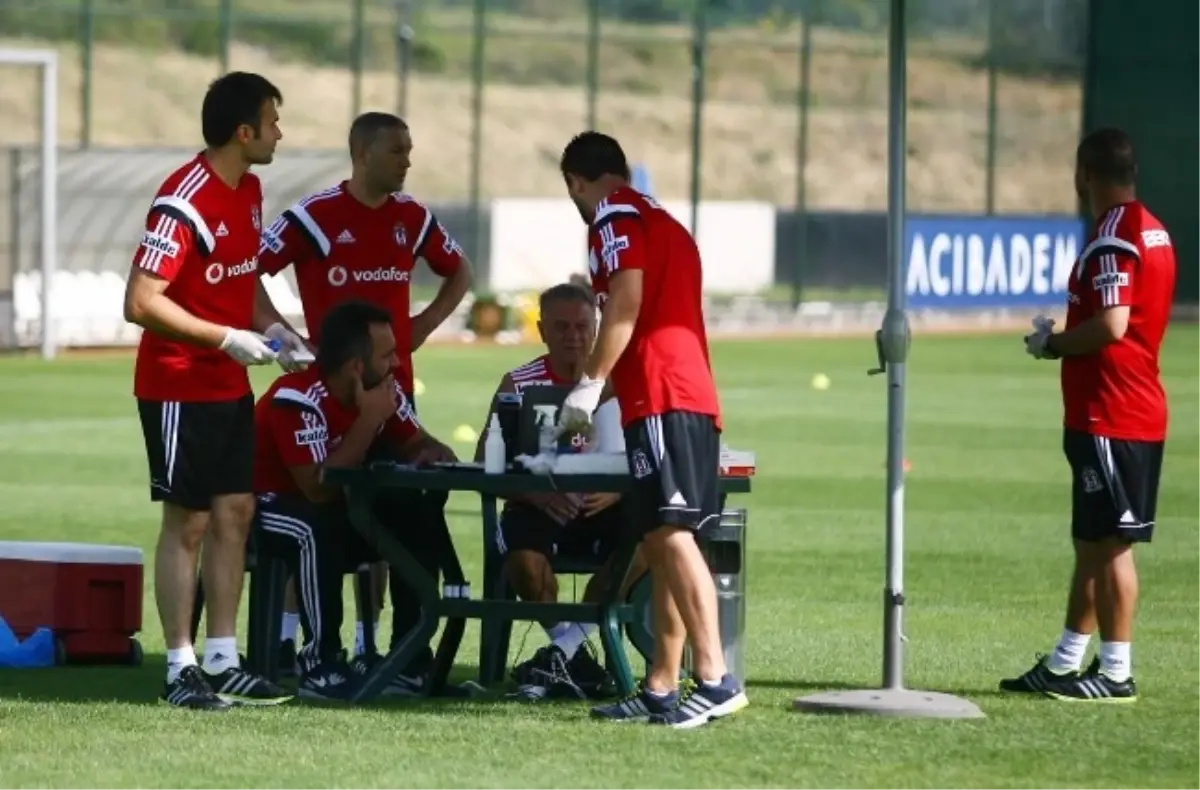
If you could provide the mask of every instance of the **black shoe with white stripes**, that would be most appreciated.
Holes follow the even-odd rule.
[[[589,643],[585,642],[566,665],[575,686],[584,692],[588,698],[599,700],[616,696],[616,682],[612,675],[599,660]]]
[[[224,711],[232,707],[230,703],[223,700],[215,694],[198,666],[192,665],[183,668],[175,680],[165,684],[163,693],[160,700],[173,706],[194,710],[215,711]]]
[[[1002,679],[999,684],[1000,690],[1008,692],[1042,694],[1050,684],[1076,677],[1079,673],[1072,671],[1057,673],[1049,668],[1049,656],[1042,654],[1038,654],[1034,666],[1017,677]]]
[[[1111,703],[1132,703],[1137,701],[1137,691],[1134,679],[1130,677],[1122,681],[1116,681],[1105,675],[1100,667],[1097,659],[1085,672],[1072,674],[1049,683],[1044,690],[1045,695],[1061,701]]]
[[[269,706],[278,705],[291,700],[294,696],[281,687],[265,678],[253,674],[236,665],[218,673],[204,673],[206,680],[217,696],[231,704],[258,706]]]
[[[562,698],[583,699],[587,698],[587,694],[573,678],[566,655],[558,645],[550,644],[539,649],[531,660],[514,668],[514,678],[519,678],[517,691],[510,696],[518,699],[533,701],[548,698]]]
[[[348,701],[360,686],[360,677],[345,660],[343,656],[339,656],[302,672],[298,687],[298,696],[305,699],[311,699],[333,701]]]

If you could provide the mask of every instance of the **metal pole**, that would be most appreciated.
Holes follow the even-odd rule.
[[[707,10],[708,0],[699,0],[695,5],[692,56],[692,117],[691,144],[692,150],[691,173],[691,232],[694,238],[698,232],[698,216],[702,190],[701,175],[702,155],[701,151],[707,41]]]
[[[587,129],[596,130],[597,120],[598,87],[599,75],[600,0],[590,0],[588,6],[587,55]]]
[[[986,213],[990,216],[995,214],[996,180],[997,116],[997,64],[996,60],[997,38],[997,17],[996,0],[988,0],[987,105],[986,198]]]
[[[811,55],[812,46],[811,31],[815,14],[814,10],[819,0],[807,0],[804,9],[801,41],[798,101],[797,169],[795,199],[797,216],[796,221],[795,256],[791,269],[792,289],[792,309],[796,308],[800,302],[802,282],[802,269],[807,262],[808,242],[808,223],[806,197],[806,180],[811,82]]]
[[[82,15],[81,78],[80,96],[81,124],[80,146],[85,149],[89,148],[91,142],[93,78],[95,13],[94,0],[84,0]]]
[[[396,34],[398,54],[397,63],[399,71],[397,85],[397,113],[402,119],[407,117],[407,103],[408,83],[411,60],[412,43],[415,37],[415,32],[410,24],[411,12],[411,0],[396,0],[397,26]]]
[[[352,15],[353,34],[352,69],[352,119],[360,114],[362,106],[362,86],[366,44],[365,39],[364,19],[365,15],[364,0],[355,0]]]
[[[904,479],[905,372],[910,336],[906,312],[905,271],[906,151],[906,0],[892,0],[889,48],[888,199],[888,249],[889,285],[888,306],[879,337],[881,355],[885,361],[888,380],[887,416],[888,424],[887,451],[887,564],[885,598],[883,688],[903,689],[902,616],[903,596]]]
[[[230,49],[232,34],[232,0],[220,0],[218,16],[219,58],[221,76],[229,72]]]
[[[964,719],[985,717],[982,711],[970,701],[945,693],[904,689],[902,648],[904,496],[903,452],[904,448],[904,396],[906,363],[911,338],[905,308],[905,217],[906,103],[905,0],[891,0],[889,45],[888,202],[888,257],[889,271],[888,308],[876,339],[881,366],[870,373],[887,373],[888,388],[886,585],[884,592],[884,642],[883,683],[881,689],[840,690],[797,698],[793,704],[797,710],[815,712],[851,712],[875,715]]]
[[[42,355],[44,359],[54,359],[57,349],[53,310],[53,284],[55,279],[57,258],[57,136],[58,59],[53,55],[44,62],[42,70],[42,104],[41,213],[42,230],[41,251],[41,278]]]
[[[474,0],[474,14],[472,60],[472,119],[470,181],[470,210],[473,248],[469,253],[475,261],[482,257],[483,244],[480,200],[481,186],[481,165],[485,40],[486,32],[486,0]]]

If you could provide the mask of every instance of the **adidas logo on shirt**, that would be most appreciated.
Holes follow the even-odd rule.
[[[336,243],[343,244],[355,243],[355,238],[348,230],[344,230],[336,237]]]
[[[225,237],[229,235],[229,231],[223,221],[218,226],[215,232],[215,237]]]

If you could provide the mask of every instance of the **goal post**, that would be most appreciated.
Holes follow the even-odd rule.
[[[40,275],[39,312],[39,330],[41,354],[46,359],[53,359],[57,350],[53,292],[53,286],[57,269],[57,240],[58,196],[57,192],[58,114],[59,95],[58,82],[58,52],[45,49],[0,48],[0,67],[30,67],[40,71],[40,115],[38,149],[39,200],[37,208],[38,226],[36,267]],[[7,289],[11,295],[23,256],[18,246],[14,245],[15,256],[9,262],[7,277],[0,281],[0,293]],[[14,223],[22,223],[21,191],[17,188],[9,197],[13,204],[10,214]],[[8,232],[19,238],[24,235],[24,228],[11,227]],[[9,306],[10,316],[15,325],[16,307],[15,298]],[[11,182],[18,184],[22,181],[20,173],[14,173]]]

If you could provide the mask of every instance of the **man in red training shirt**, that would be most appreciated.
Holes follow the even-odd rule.
[[[1109,128],[1090,133],[1078,146],[1075,180],[1079,196],[1087,202],[1095,223],[1089,241],[1069,276],[1067,324],[1062,333],[1053,333],[1051,320],[1035,319],[1035,332],[1025,338],[1027,352],[1038,359],[1061,359],[1061,380],[1064,408],[1064,451],[1072,472],[1072,534],[1075,550],[1075,565],[1064,630],[1052,654],[1018,677],[1000,681],[1002,690],[1041,693],[1060,699],[1097,702],[1133,702],[1138,697],[1131,671],[1131,640],[1139,587],[1132,546],[1152,539],[1168,418],[1166,397],[1159,376],[1159,354],[1171,310],[1177,265],[1170,237],[1161,223],[1136,197],[1136,162],[1132,141],[1124,132]],[[1091,634],[1099,627],[1101,642],[1097,657],[1082,671]]]
[[[603,311],[597,340],[579,381],[560,411],[560,427],[566,431],[586,426],[599,403],[605,380],[611,379],[625,426],[627,454],[635,485],[624,503],[631,527],[643,533],[642,552],[652,575],[655,634],[654,663],[637,695],[612,705],[592,709],[593,717],[611,720],[644,720],[686,730],[741,710],[749,703],[738,681],[727,672],[719,636],[716,589],[693,533],[719,516],[720,407],[710,365],[702,305],[702,269],[698,247],[689,232],[652,198],[630,188],[628,162],[617,140],[591,130],[575,137],[562,152],[561,169],[569,194],[587,225],[592,283]],[[696,685],[681,696],[678,683],[685,639],[692,644]]]
[[[254,486],[259,498],[258,516],[264,551],[277,551],[285,557],[298,586],[307,642],[298,655],[301,674],[298,693],[303,697],[346,700],[356,689],[358,673],[346,663],[341,643],[343,573],[374,556],[349,522],[341,489],[324,486],[319,478],[323,468],[358,466],[363,463],[371,446],[382,441],[394,449],[397,456],[419,464],[439,455],[439,444],[422,429],[392,373],[397,363],[397,346],[388,310],[352,300],[336,307],[325,316],[315,365],[307,370],[282,375],[258,402]]]
[[[406,122],[394,115],[370,111],[356,118],[348,137],[352,164],[351,178],[303,198],[283,212],[265,231],[259,253],[261,271],[273,275],[293,265],[308,332],[315,345],[320,346],[320,327],[329,310],[347,299],[357,299],[381,306],[390,312],[398,345],[396,379],[411,401],[414,393],[413,354],[454,311],[472,285],[471,267],[462,250],[429,208],[402,190],[411,165],[412,137]],[[411,281],[420,258],[443,280],[437,295],[422,312],[411,316]]]
[[[133,260],[124,303],[125,319],[142,327],[133,383],[149,461],[151,500],[162,503],[162,520],[154,567],[156,596],[167,648],[167,679],[162,698],[171,705],[195,709],[223,710],[232,703],[274,704],[291,698],[283,689],[240,669],[236,641],[236,622],[243,580],[245,547],[253,512],[253,399],[245,365],[279,362],[290,368],[292,354],[305,346],[276,312],[257,275],[263,191],[250,166],[270,163],[279,138],[279,89],[257,74],[232,72],[211,83],[202,105],[202,129],[207,148],[166,178],[149,208],[143,237]],[[208,617],[203,670],[196,665],[190,622],[202,543],[202,573]],[[278,354],[267,342],[278,342]]]
[[[352,167],[350,178],[299,200],[272,223],[264,234],[259,254],[262,271],[272,275],[293,266],[310,339],[319,347],[321,323],[332,308],[348,299],[359,299],[388,310],[398,345],[395,378],[415,410],[413,354],[454,311],[472,285],[470,262],[430,209],[402,190],[411,165],[412,137],[407,124],[395,115],[368,111],[353,121],[347,138]],[[438,508],[425,509],[437,523],[405,532],[406,543],[427,569],[436,574],[439,539],[448,532],[443,515],[435,515]],[[423,259],[443,281],[437,295],[422,312],[411,316],[411,285],[418,259]],[[393,633],[403,634],[419,618],[419,600],[401,580],[392,578]],[[379,500],[381,510],[396,510],[409,495],[390,492]],[[369,663],[376,649],[360,640],[363,628],[360,620],[355,650]],[[444,507],[445,492],[428,492],[425,498]],[[402,673],[400,682],[421,676],[421,666]],[[381,444],[372,455],[372,460],[388,457],[388,448]],[[433,659],[431,650],[419,656],[418,664],[426,664]],[[453,452],[444,447],[443,460],[453,460]],[[283,639],[294,635],[285,624]]]
[[[598,601],[612,574],[626,571],[614,568],[613,557],[624,522],[619,493],[595,493],[582,496],[552,493],[509,497],[500,515],[496,549],[504,556],[504,572],[522,601],[557,602],[559,588],[551,560],[556,555],[605,563],[587,584],[582,601]],[[565,282],[540,293],[538,330],[547,352],[506,373],[500,380],[476,447],[475,460],[482,462],[490,415],[495,413],[501,393],[522,394],[534,388],[552,388],[564,393],[579,381],[596,336],[596,310],[593,296],[588,286]],[[535,700],[563,695],[598,698],[605,695],[612,682],[608,672],[591,652],[588,638],[597,627],[593,624],[554,621],[542,623],[550,643],[512,670],[520,698]],[[560,448],[569,446],[574,453],[586,451],[586,437],[577,434],[560,440]],[[636,578],[641,572],[633,571],[627,578]]]

